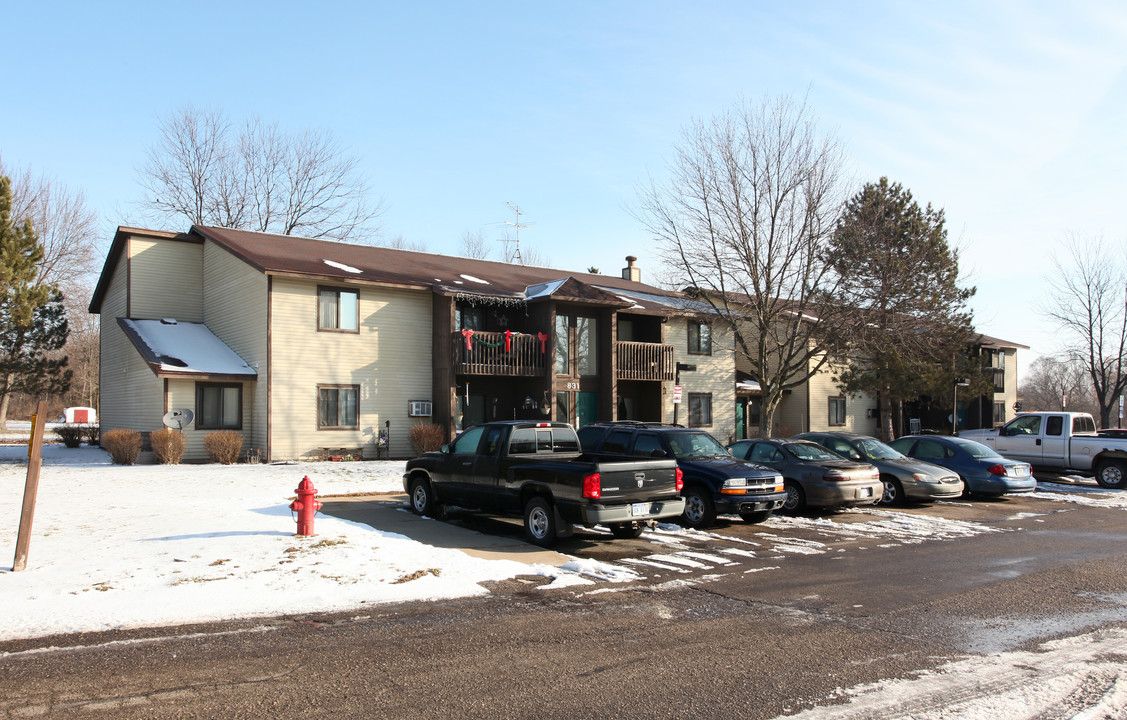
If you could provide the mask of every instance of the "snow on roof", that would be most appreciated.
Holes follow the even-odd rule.
[[[362,272],[360,269],[341,263],[327,259],[323,259],[323,262],[327,265],[350,273],[357,274]]]
[[[535,298],[549,296],[556,292],[569,278],[566,277],[555,281],[527,286],[525,290],[525,300],[531,300]]]
[[[157,372],[197,374],[257,376],[256,371],[202,323],[180,322],[173,319],[153,320],[141,320],[118,318],[119,323],[141,353]]]

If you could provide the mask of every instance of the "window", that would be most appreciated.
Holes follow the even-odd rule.
[[[597,323],[595,318],[583,317],[577,317],[576,323],[577,369],[580,376],[598,375],[598,362]]]
[[[196,429],[241,429],[241,384],[216,384],[198,383],[196,398]]]
[[[611,432],[603,444],[602,451],[606,453],[625,454],[632,435],[632,431],[627,431],[617,430]]]
[[[705,393],[688,393],[688,402],[689,427],[706,427],[712,425],[711,406],[711,394]]]
[[[783,459],[779,450],[767,443],[758,443],[753,448],[748,459],[753,462],[778,462]]]
[[[569,363],[570,353],[570,341],[568,316],[556,316],[556,373],[563,375],[570,374],[570,367]]]
[[[1047,419],[1045,435],[1059,436],[1063,434],[1063,416],[1051,416]]]
[[[481,441],[481,437],[484,431],[483,427],[475,427],[466,431],[456,438],[451,448],[451,454],[476,454]]]
[[[993,424],[996,425],[1004,424],[1006,419],[1006,406],[1004,402],[993,402]]]
[[[318,429],[358,429],[358,405],[359,385],[327,385],[318,387],[319,400],[318,413]]]
[[[335,288],[320,287],[318,291],[319,300],[318,305],[318,330],[350,332],[359,332],[358,317],[358,291]]]
[[[712,355],[711,331],[711,327],[706,323],[690,320],[688,324],[688,350],[689,354]]]
[[[661,444],[660,438],[656,434],[650,433],[642,433],[637,436],[633,451],[634,456],[649,457],[654,457],[665,456],[666,454]],[[655,453],[660,453],[660,455],[655,455]]]
[[[843,395],[838,397],[832,397],[828,399],[828,403],[829,415],[828,424],[832,426],[841,426],[846,424],[846,401]]]

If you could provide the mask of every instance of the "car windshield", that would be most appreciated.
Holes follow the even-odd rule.
[[[966,452],[972,457],[978,459],[1004,459],[996,451],[989,447],[980,443],[960,438],[948,438],[952,444]]]
[[[785,446],[793,455],[800,460],[806,461],[829,460],[842,460],[841,456],[817,444],[804,442],[802,443],[790,443]]]
[[[730,455],[723,445],[709,434],[704,432],[676,432],[666,435],[669,445],[675,458],[680,459],[721,455]]]
[[[863,456],[870,460],[874,460],[895,459],[903,457],[903,454],[886,444],[875,439],[865,438],[857,441],[856,446],[859,449]]]

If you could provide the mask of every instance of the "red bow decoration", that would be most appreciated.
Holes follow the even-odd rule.
[[[463,329],[461,332],[465,338],[466,350],[472,350],[472,337],[475,331],[471,329]]]
[[[538,332],[537,336],[540,341],[541,345],[541,350],[542,354],[546,353],[546,340],[548,337],[548,335],[542,332]]]
[[[510,330],[506,330],[504,334],[505,336],[505,352],[510,352],[511,348],[511,337],[515,334]]]

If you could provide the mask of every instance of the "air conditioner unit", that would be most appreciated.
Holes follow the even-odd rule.
[[[432,401],[409,401],[409,416],[414,417],[428,417],[433,415]]]

